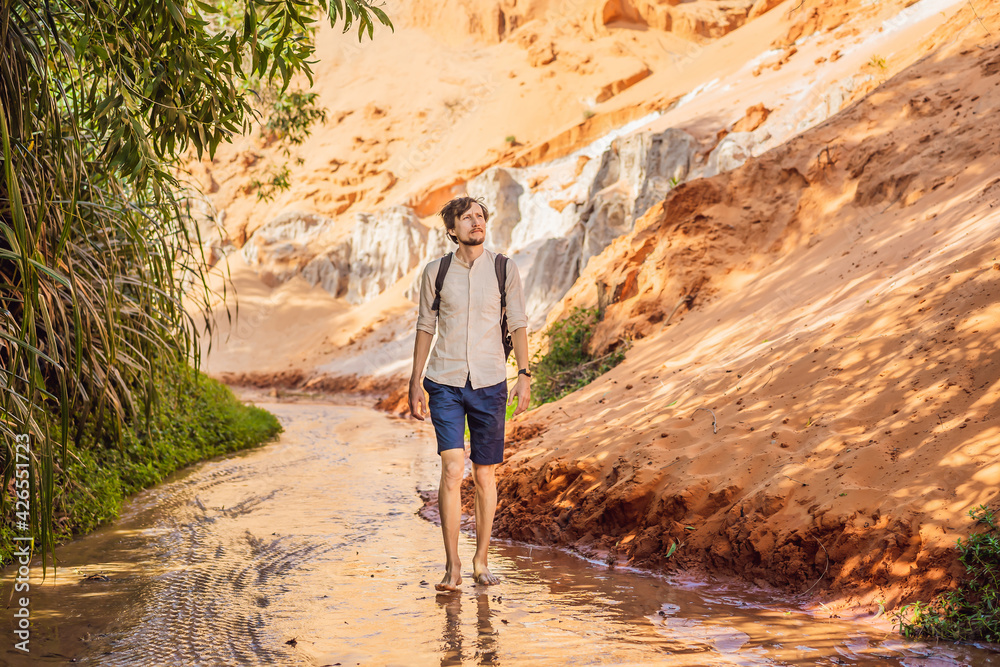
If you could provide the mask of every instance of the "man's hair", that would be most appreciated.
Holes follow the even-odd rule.
[[[458,244],[458,239],[453,233],[457,220],[475,204],[479,204],[482,208],[484,220],[488,222],[490,214],[487,207],[481,198],[474,198],[467,196],[462,196],[451,200],[441,209],[440,214],[444,222],[448,238],[454,243]]]

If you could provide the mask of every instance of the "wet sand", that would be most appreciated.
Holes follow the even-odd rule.
[[[364,407],[300,403],[262,404],[280,418],[286,429],[279,441],[252,451],[200,464],[133,498],[116,523],[56,550],[61,569],[42,584],[39,566],[32,571],[31,601],[34,621],[30,659],[20,655],[5,642],[0,661],[7,664],[165,665],[497,665],[501,664],[822,665],[1000,665],[1000,655],[970,647],[907,642],[871,624],[809,614],[771,591],[666,577],[603,566],[558,550],[497,543],[490,563],[504,583],[491,587],[476,586],[467,571],[461,593],[441,595],[432,590],[441,573],[440,528],[418,517],[419,491],[435,488],[439,468],[429,425],[397,420]],[[472,568],[473,536],[462,535],[466,569]],[[3,579],[4,601],[11,595],[11,571]]]

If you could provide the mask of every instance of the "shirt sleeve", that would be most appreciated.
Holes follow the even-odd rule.
[[[434,262],[430,262],[425,266],[421,276],[419,306],[418,307],[418,316],[416,324],[416,329],[434,335],[436,330],[437,314],[432,308],[434,297],[434,282],[431,278],[430,271],[431,267],[437,264]]]
[[[508,331],[511,332],[527,326],[526,308],[522,285],[517,265],[512,259],[508,259],[507,263],[506,286],[506,313],[508,325]]]

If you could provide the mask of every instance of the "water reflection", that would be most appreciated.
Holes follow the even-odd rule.
[[[481,592],[477,597],[477,626],[478,630],[477,645],[477,659],[479,665],[499,665],[497,639],[498,633],[493,627],[491,618],[490,601],[489,595]]]
[[[467,662],[468,657],[463,650],[464,639],[461,618],[463,595],[459,592],[453,593],[439,593],[436,597],[437,605],[444,610],[444,630],[442,634],[440,666],[445,667],[456,667],[467,664],[486,665],[499,665],[498,631],[493,624],[489,595],[482,592],[475,594],[476,608],[476,632],[474,656]]]
[[[442,637],[441,659],[440,663],[441,667],[458,667],[464,664],[463,643],[463,637],[461,625],[461,615],[462,603],[460,591],[450,593],[438,593],[437,598],[437,604],[444,609],[444,631]]]

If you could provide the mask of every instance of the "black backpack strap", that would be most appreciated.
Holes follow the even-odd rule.
[[[506,282],[507,258],[498,252],[495,259],[495,268],[501,296],[501,309],[504,309],[506,305]]]
[[[513,348],[513,342],[508,327],[506,311],[506,291],[507,257],[498,253],[495,259],[495,266],[498,283],[500,289],[501,303],[501,337],[503,348],[505,363],[508,358]]]
[[[439,310],[440,302],[440,295],[445,276],[450,266],[453,253],[448,253],[442,257],[435,280],[435,297],[432,306],[432,310],[437,311]]]

